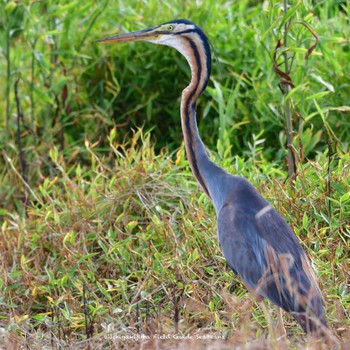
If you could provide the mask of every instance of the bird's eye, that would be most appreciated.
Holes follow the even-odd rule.
[[[167,28],[168,31],[172,31],[174,28],[174,26],[172,25],[168,25]]]

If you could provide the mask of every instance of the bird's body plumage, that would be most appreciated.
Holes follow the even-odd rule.
[[[183,90],[180,111],[186,151],[190,166],[199,184],[216,207],[218,234],[220,245],[229,267],[236,273],[240,275],[247,288],[258,298],[262,297],[270,300],[275,304],[293,315],[305,331],[320,336],[327,327],[322,306],[322,297],[308,259],[297,238],[292,230],[281,216],[258,192],[245,178],[231,175],[210,160],[197,128],[196,115],[196,102],[206,87],[211,73],[211,57],[208,39],[202,30],[192,22],[185,20],[175,20],[158,26],[132,33],[119,35],[99,40],[107,42],[143,40],[174,47],[186,58],[191,68],[192,78],[190,84]]]
[[[323,312],[321,295],[313,271],[301,246],[292,230],[278,213],[255,189],[251,184],[244,179],[227,175],[226,198],[218,216],[218,231],[220,244],[225,257],[231,269],[241,276],[248,289],[257,297],[264,297],[294,316],[305,330],[309,332],[315,332],[326,324]],[[239,201],[234,199],[239,197]]]

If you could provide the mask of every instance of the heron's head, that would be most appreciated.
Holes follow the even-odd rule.
[[[97,40],[98,42],[107,43],[121,42],[142,41],[147,41],[152,43],[164,45],[173,47],[185,56],[190,63],[198,59],[198,55],[205,55],[208,65],[207,67],[210,71],[210,50],[208,38],[200,28],[191,21],[182,19],[178,19],[159,25],[149,28],[129,33],[125,33],[107,37]]]

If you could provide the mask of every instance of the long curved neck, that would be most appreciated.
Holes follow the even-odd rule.
[[[186,151],[190,166],[193,173],[205,193],[212,199],[210,193],[209,184],[207,180],[208,167],[217,166],[210,161],[207,152],[199,134],[196,118],[196,102],[199,97],[206,87],[210,76],[211,68],[211,58],[207,56],[210,52],[206,52],[195,44],[191,39],[188,39],[182,44],[187,46],[186,54],[184,54],[191,68],[192,78],[190,84],[183,90],[181,102],[181,119]]]

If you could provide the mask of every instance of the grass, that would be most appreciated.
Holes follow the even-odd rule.
[[[349,98],[349,5],[327,1],[312,6],[308,1],[294,2],[286,16],[278,2],[213,2],[190,4],[165,2],[160,10],[158,2],[120,1],[19,3],[9,2],[1,4],[0,42],[5,49],[0,64],[3,83],[0,88],[1,97],[0,220],[0,272],[0,347],[40,349],[47,348],[136,348],[145,347],[202,348],[328,348],[323,344],[313,344],[289,315],[283,315],[289,338],[285,341],[269,338],[267,317],[227,266],[217,243],[214,208],[197,185],[189,169],[180,136],[179,95],[189,77],[188,67],[175,51],[145,44],[106,46],[96,45],[94,40],[111,33],[139,29],[177,17],[190,18],[204,28],[215,45],[223,70],[223,78],[215,68],[210,85],[198,105],[199,128],[216,161],[230,172],[248,178],[290,223],[314,265],[325,300],[327,321],[344,348],[350,339],[350,211]],[[295,53],[290,74],[296,87],[284,98],[278,88],[279,80],[272,68],[272,56],[278,40],[283,34],[283,24],[289,19],[307,22],[316,32],[320,43],[306,62],[303,55],[315,40],[305,26],[294,24],[290,31],[288,56]],[[294,192],[287,183],[287,169],[284,163],[287,152],[283,109],[287,101],[294,106],[293,126],[296,132],[294,142],[299,162]],[[18,120],[18,105],[13,87],[17,80],[22,119]],[[24,161],[20,160],[17,133],[18,121]],[[270,303],[268,308],[274,318],[276,310]]]
[[[83,173],[79,166],[69,167],[57,150],[53,149],[49,153],[57,174],[42,183],[34,193],[39,200],[28,209],[28,218],[9,212],[2,226],[0,246],[3,253],[2,268],[5,277],[1,286],[3,298],[1,318],[7,332],[17,336],[26,335],[26,343],[33,348],[84,341],[88,324],[93,326],[94,341],[104,347],[137,334],[173,334],[176,328],[182,336],[198,337],[207,334],[242,342],[266,337],[267,322],[262,311],[247,294],[241,283],[227,267],[217,244],[214,210],[208,200],[199,191],[190,173],[182,147],[172,158],[165,151],[156,156],[149,136],[137,131],[129,144],[122,146],[113,141],[113,129],[110,136],[110,157],[105,157],[94,150],[98,147],[86,142],[86,148],[91,157],[87,172]],[[300,169],[294,197],[289,195],[269,164],[260,163],[261,170],[248,174],[251,163],[237,156],[232,160],[231,170],[250,179],[292,225],[314,263],[326,301],[327,318],[334,331],[345,341],[348,337],[350,297],[348,292],[349,250],[349,156],[345,156],[332,167],[332,187],[337,194],[332,197],[332,217],[328,211],[325,181],[315,185],[327,173],[326,156],[320,155],[318,160]],[[293,320],[285,315],[292,345],[303,347],[303,333]],[[142,148],[136,146],[142,138]]]

